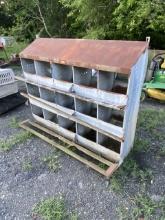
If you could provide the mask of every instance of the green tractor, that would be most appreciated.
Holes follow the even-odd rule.
[[[163,101],[165,101],[165,57],[164,59],[165,53],[160,53],[153,57],[149,69],[147,73],[146,79],[143,87],[141,99],[144,100],[146,96],[150,97]]]

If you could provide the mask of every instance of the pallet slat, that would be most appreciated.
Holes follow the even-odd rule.
[[[25,120],[19,124],[20,126],[21,127],[28,131],[37,136],[48,143],[62,151],[78,160],[83,163],[90,167],[101,174],[107,177],[108,177],[114,172],[112,171],[116,169],[116,164],[114,164],[110,162],[108,160],[108,164],[106,160],[102,158],[104,160],[100,161],[103,162],[108,165],[109,163],[110,163],[110,166],[107,170],[105,170],[101,168],[97,165],[90,161],[89,161],[83,157],[82,157],[69,149],[61,145],[60,145],[54,141],[50,139],[44,135],[38,132],[34,129],[33,129],[29,126],[26,124],[28,123],[34,127],[39,129],[42,131],[49,132],[49,135],[51,135],[55,137],[58,137],[58,135],[51,131],[41,126],[36,123],[34,123],[28,120]],[[111,168],[111,172],[107,172],[110,167],[113,167]],[[79,148],[82,152],[82,148],[80,145]],[[64,141],[65,137],[63,140],[63,138],[60,140]],[[87,149],[86,153],[89,153]],[[93,154],[89,155],[92,156],[93,156]],[[69,144],[68,140],[67,141]],[[84,152],[85,154],[85,151]]]

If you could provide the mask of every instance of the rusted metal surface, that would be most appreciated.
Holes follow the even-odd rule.
[[[126,41],[104,40],[96,40],[74,39],[65,39],[41,38],[37,39],[24,50],[20,53],[20,57],[29,59],[45,61],[56,63],[64,64],[74,66],[97,69],[105,71],[118,72],[118,73],[129,74],[131,71],[131,69],[138,59],[148,46],[148,42],[132,41]]]

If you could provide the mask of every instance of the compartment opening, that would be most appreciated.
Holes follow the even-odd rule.
[[[55,95],[54,91],[51,91],[47,89],[43,88],[40,87],[40,94],[41,98],[47,101],[52,102],[54,103],[55,101]]]
[[[50,64],[49,62],[41,61],[35,61],[36,74],[40,76],[50,77],[51,79],[52,76]]]
[[[97,77],[98,73],[97,71],[93,69],[89,69],[80,67],[74,67],[74,83],[80,85],[88,86],[90,87],[97,88]]]
[[[121,94],[125,94],[126,96],[127,92],[128,82],[128,77],[124,75],[117,73],[116,75],[115,82],[113,86],[112,91],[113,92]]]
[[[34,63],[34,61],[30,59],[21,59],[22,67],[24,72],[34,74],[36,74]]]
[[[43,112],[42,108],[39,107],[32,104],[31,105],[31,109],[32,113],[40,117],[45,118],[43,116]]]
[[[54,79],[59,80],[70,82],[73,82],[73,75],[72,66],[65,65],[61,64],[52,64],[52,75]]]
[[[105,147],[114,151],[118,153],[120,153],[120,146],[121,146],[120,142],[117,141],[103,134],[98,132],[97,137],[97,143]]]
[[[118,110],[110,109],[110,108],[99,105],[98,106],[98,119],[99,119],[105,122],[113,124],[117,126],[118,126],[122,127],[123,125],[124,112],[122,110]]]
[[[57,123],[57,114],[55,114],[44,109],[43,110],[44,119],[49,120],[55,123]]]
[[[59,126],[60,126],[67,129],[68,130],[75,132],[76,132],[76,127],[75,122],[71,120],[61,116],[58,116],[58,122]]]
[[[114,85],[116,76],[116,73],[105,71],[99,71],[98,84],[98,89],[104,90],[107,91],[111,91]]]
[[[28,93],[36,97],[40,97],[39,89],[38,86],[27,83],[26,84]]]
[[[78,134],[83,137],[94,142],[96,142],[96,133],[98,133],[94,130],[83,125],[79,124],[77,124],[77,134]]]
[[[124,111],[120,110],[114,110],[113,108],[111,117],[110,122],[110,123],[118,126],[123,127],[124,115]]]
[[[56,92],[55,95],[55,101],[57,104],[70,109],[75,110],[74,98],[70,96]]]
[[[97,118],[97,105],[93,103],[87,102],[83,100],[79,99],[76,98],[76,102],[75,100],[76,106],[76,111],[90,116],[93,117]]]

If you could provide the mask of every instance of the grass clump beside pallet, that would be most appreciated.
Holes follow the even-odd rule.
[[[19,123],[16,117],[15,117],[11,118],[11,119],[9,123],[9,126],[12,128],[18,128],[19,127]]]
[[[15,134],[15,136],[13,136],[5,140],[1,139],[0,142],[0,150],[4,151],[8,151],[11,150],[14,145],[19,144],[24,142],[28,139],[32,137],[32,134],[26,131],[22,131],[19,133]]]
[[[62,197],[58,197],[56,198],[51,198],[44,200],[39,203],[34,207],[32,213],[33,211],[33,216],[34,218],[38,218],[38,217],[44,220],[62,220],[66,219],[71,220],[76,220],[78,219],[76,213],[69,215],[68,214],[65,207],[64,199]]]
[[[60,153],[56,151],[54,152],[50,155],[43,157],[42,160],[51,171],[56,172],[60,167],[60,165],[58,159],[60,155]]]
[[[139,183],[143,183],[147,181],[149,182],[152,178],[152,174],[151,170],[147,168],[140,165],[139,161],[136,157],[137,154],[141,152],[148,152],[152,144],[154,139],[155,141],[158,137],[160,150],[158,148],[158,154],[163,155],[164,155],[164,149],[162,146],[164,142],[164,138],[165,138],[163,131],[161,129],[162,126],[164,126],[165,112],[164,110],[159,110],[149,109],[147,108],[140,111],[138,120],[137,125],[137,130],[135,138],[134,146],[131,152],[119,169],[114,173],[110,180],[110,185],[111,189],[117,192],[121,192],[123,189],[123,181],[126,182],[131,178],[137,178],[139,182]]]

